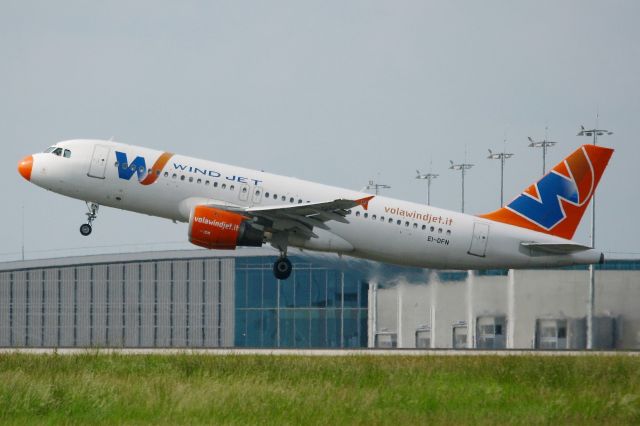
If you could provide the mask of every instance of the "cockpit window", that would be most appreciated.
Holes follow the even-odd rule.
[[[48,148],[45,150],[45,153],[50,153],[56,149],[56,148],[57,147],[53,146]]]
[[[64,152],[64,157],[67,158],[71,158],[71,151],[67,149],[65,149]]]
[[[53,151],[52,152],[53,154],[59,156],[61,156],[63,152],[63,149],[61,148],[57,148]]]

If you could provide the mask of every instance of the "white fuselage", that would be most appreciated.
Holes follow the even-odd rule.
[[[174,154],[151,185],[142,185],[140,181],[146,172],[136,170],[128,180],[119,177],[116,151],[124,152],[131,163],[138,156],[153,161],[161,155],[160,151],[108,141],[94,140],[73,140],[55,144],[71,151],[70,158],[46,153],[34,154],[31,182],[49,190],[74,198],[107,206],[188,223],[192,208],[203,203],[237,208],[279,206],[329,201],[337,199],[359,199],[368,195],[360,192]],[[561,244],[572,241],[470,215],[376,195],[370,202],[367,210],[357,206],[347,217],[349,223],[328,221],[328,230],[313,228],[318,238],[291,238],[289,245],[306,249],[331,252],[396,264],[422,267],[460,269],[513,268],[598,263],[601,253],[593,250],[569,254],[535,254],[520,244],[526,242]],[[95,146],[104,147],[106,165],[95,158]],[[153,163],[145,165],[151,170]]]

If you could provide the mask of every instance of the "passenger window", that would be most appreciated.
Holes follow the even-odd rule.
[[[189,182],[193,182],[194,178],[193,180],[193,177],[189,177]]]
[[[447,236],[451,235],[451,230],[447,230],[446,233],[446,235],[449,235]]]
[[[230,185],[230,188],[229,188],[232,192],[235,188],[234,185]]]
[[[397,220],[397,225],[401,225],[401,220]]]
[[[435,229],[434,226],[431,226],[430,229],[431,232],[434,232]]]
[[[411,224],[408,222],[409,221],[405,222],[405,226],[407,227]]]
[[[213,187],[214,185],[214,188],[218,187],[218,182],[214,182]]]
[[[139,172],[142,173],[146,170],[145,169],[143,166],[140,166],[138,169]]]
[[[64,151],[64,157],[67,158],[71,158],[71,151],[66,149]]]
[[[388,223],[392,223],[393,221],[392,217],[391,219],[390,217],[388,220]]]
[[[281,199],[283,202],[286,201],[286,196],[283,195],[281,198]]]
[[[413,226],[414,229],[417,229],[418,227],[417,223],[414,223]]]
[[[226,183],[223,183],[221,186],[222,189],[226,189]]]
[[[274,200],[278,199],[277,198],[277,194],[274,194],[273,197]]]
[[[197,181],[198,184],[201,184],[202,183],[202,179],[198,178]]]
[[[363,216],[365,217],[363,218],[368,218],[368,213],[365,212]]]
[[[289,201],[291,202],[289,203],[294,203],[294,199],[292,196]]]
[[[121,166],[122,169],[125,170],[129,167],[128,166],[127,163],[122,163]]]
[[[177,178],[177,174],[174,173],[172,176],[173,179],[176,179]]]
[[[181,175],[180,178],[181,181],[184,181],[185,180],[185,176],[183,175]]]
[[[372,219],[375,220],[377,219],[377,216],[376,215],[372,215]]]
[[[360,211],[357,211],[356,214],[357,217],[361,216],[360,215]]]
[[[438,231],[439,234],[441,234],[443,230],[442,228],[439,228]]]
[[[256,196],[259,196],[260,195],[260,191],[258,190],[256,190],[255,193]]]
[[[161,170],[157,170],[156,173],[157,176],[160,176],[161,172]]]
[[[420,229],[425,230],[426,229],[426,225],[422,225],[422,228]]]
[[[298,204],[302,204],[302,199],[298,199]]]
[[[242,193],[246,193],[248,191],[246,187],[243,187],[242,189]]]
[[[116,168],[119,167],[119,163],[116,161],[114,165]]]
[[[164,177],[168,177],[169,173],[168,175],[168,172],[164,172]]]
[[[270,196],[269,192],[265,192],[265,197],[269,198],[268,197]]]
[[[208,180],[205,181],[205,186],[209,186],[210,185],[210,181]]]
[[[385,219],[384,216],[381,216],[380,219],[381,222],[384,222]]]

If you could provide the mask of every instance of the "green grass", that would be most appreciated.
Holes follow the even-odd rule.
[[[49,423],[112,423],[195,424],[199,423],[264,424],[492,424],[499,423],[532,424],[640,424],[640,357],[615,356],[611,357],[546,357],[352,356],[340,357],[160,355],[104,355],[88,353],[83,356],[0,354],[0,424]]]

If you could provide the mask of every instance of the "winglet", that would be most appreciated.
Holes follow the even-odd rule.
[[[364,210],[368,210],[368,206],[369,202],[376,196],[371,196],[363,198],[353,201],[364,208]]]

